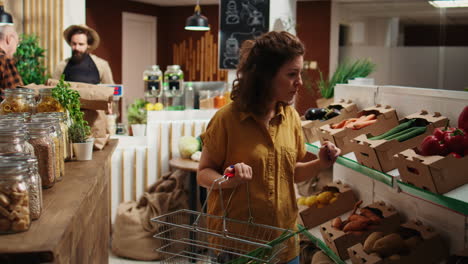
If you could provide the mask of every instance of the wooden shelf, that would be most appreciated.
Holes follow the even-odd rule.
[[[102,151],[93,151],[93,161],[72,161],[65,164],[65,175],[62,181],[55,184],[52,188],[43,190],[43,210],[40,219],[33,221],[29,230],[25,232],[8,235],[0,235],[0,263],[36,263],[40,262],[63,263],[108,263],[108,256],[110,233],[110,180],[111,156],[117,145],[118,140],[112,139]]]

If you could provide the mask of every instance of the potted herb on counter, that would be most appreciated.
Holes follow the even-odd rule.
[[[147,113],[145,106],[146,106],[148,102],[142,99],[136,99],[133,104],[129,106],[127,115],[128,123],[131,127],[132,132],[133,136],[144,136],[146,135],[146,131]]]
[[[64,77],[63,75],[55,88],[52,88],[52,95],[67,111],[69,115],[71,124],[69,128],[69,139],[72,144],[74,153],[77,160],[92,160],[93,141],[90,137],[91,133],[91,129],[86,120],[84,120],[84,114],[81,110],[80,96],[78,92],[70,88],[70,84],[64,81]]]

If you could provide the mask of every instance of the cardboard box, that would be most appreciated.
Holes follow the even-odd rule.
[[[357,116],[358,117],[370,114],[376,114],[377,122],[371,125],[358,130],[354,130],[349,128],[343,128],[335,129],[331,128],[330,124],[324,125],[317,129],[317,134],[322,144],[326,141],[329,141],[333,143],[342,150],[341,154],[352,152],[349,141],[359,135],[369,133],[375,135],[381,134],[398,125],[398,118],[395,110],[389,106],[382,106],[379,104],[374,107],[370,107],[360,111]]]
[[[420,221],[411,221],[401,225],[402,228],[408,228],[419,233],[423,241],[405,255],[401,254],[399,260],[392,260],[388,258],[381,258],[380,256],[367,254],[363,249],[363,244],[359,243],[347,249],[353,264],[381,264],[394,263],[403,264],[426,263],[438,263],[447,258],[448,254],[448,248],[442,239],[440,235],[431,228],[422,224]],[[396,233],[400,233],[402,238],[406,239],[404,235],[400,232]]]
[[[352,210],[354,205],[357,201],[355,195],[352,190],[348,185],[341,183],[341,180],[336,182],[330,183],[322,189],[322,192],[330,189],[331,188],[336,188],[340,193],[335,202],[326,206],[321,208],[317,208],[316,206],[309,207],[307,206],[299,205],[299,214],[301,221],[305,227],[309,229]]]
[[[366,134],[360,135],[351,140],[350,147],[355,154],[358,163],[383,172],[387,172],[396,168],[394,155],[406,149],[415,147],[420,145],[423,140],[426,136],[431,135],[436,127],[440,127],[445,125],[447,121],[446,117],[440,115],[440,113],[429,114],[426,110],[422,110],[421,112],[410,115],[400,120],[399,124],[403,123],[414,118],[427,120],[426,121],[430,123],[426,126],[427,129],[425,133],[408,140],[399,143],[397,140],[370,140],[368,137],[376,136],[376,134]]]
[[[394,156],[401,180],[405,182],[413,185],[422,189],[428,190],[435,193],[442,194],[446,193],[458,187],[468,183],[468,172],[467,168],[468,160],[468,155],[461,158],[456,158],[451,155],[445,156],[434,155],[432,156],[423,156],[416,153],[415,149],[407,149]]]
[[[343,99],[339,100],[341,101],[330,104],[330,106],[334,106],[338,105],[342,107],[340,111],[340,115],[330,119],[326,120],[305,120],[305,117],[302,117],[303,120],[301,122],[304,135],[305,139],[307,143],[311,143],[319,140],[316,130],[319,127],[327,124],[336,123],[348,118],[356,117],[358,112],[357,105],[350,100],[346,101]]]
[[[324,240],[328,247],[334,251],[342,260],[348,259],[349,255],[347,249],[352,246],[358,243],[364,243],[365,239],[373,232],[379,231],[387,234],[396,231],[400,224],[400,217],[397,211],[392,206],[388,206],[383,202],[378,202],[368,205],[368,207],[378,209],[382,212],[383,218],[380,224],[374,226],[369,230],[364,231],[361,235],[346,233],[344,231],[338,230],[332,227],[332,220],[320,226],[320,231]]]

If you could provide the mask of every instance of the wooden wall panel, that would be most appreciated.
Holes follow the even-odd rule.
[[[23,23],[24,33],[29,35],[34,34],[39,38],[39,44],[46,50],[44,62],[48,72],[50,73],[54,70],[56,65],[60,60],[63,53],[62,45],[63,37],[62,39],[63,25],[63,0],[24,0],[23,4],[24,16]]]

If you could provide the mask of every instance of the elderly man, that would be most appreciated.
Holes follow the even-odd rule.
[[[95,84],[103,83],[104,84],[112,84],[114,83],[111,70],[108,62],[90,53],[98,47],[100,40],[99,36],[95,30],[84,25],[72,25],[64,31],[63,36],[72,49],[72,57],[60,62],[52,76],[55,79],[60,79],[61,74],[65,74],[65,81],[80,82]]]
[[[22,79],[18,72],[13,59],[13,56],[16,51],[19,41],[18,35],[14,27],[10,25],[6,25],[4,26],[0,26],[0,95],[3,100],[3,90],[7,88],[15,88],[19,86],[23,85]]]

